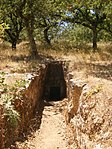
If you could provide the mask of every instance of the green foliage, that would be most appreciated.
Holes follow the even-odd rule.
[[[11,28],[5,23],[1,23],[0,26],[0,38],[3,38],[4,36],[5,29],[9,30],[7,29]]]
[[[1,91],[0,100],[1,101],[4,108],[4,116],[6,116],[8,122],[12,127],[16,127],[17,126],[20,119],[20,115],[19,114],[15,109],[13,104],[14,104],[15,99],[19,99],[17,98],[21,99],[22,97],[22,95],[21,90],[25,89],[27,86],[29,82],[29,81],[24,80],[16,81],[14,85],[12,86],[10,86],[5,83],[4,84],[5,79],[5,75],[7,75],[3,72],[1,72],[0,75],[0,87]]]
[[[111,33],[104,31],[106,30],[102,30],[99,34],[98,36],[98,40],[101,41],[107,42],[112,41],[112,34],[109,34]]]
[[[19,0],[15,1],[16,0],[11,1],[3,0],[1,2],[0,10],[2,11],[0,11],[2,15],[1,16],[1,20],[4,25],[5,23],[8,24],[9,28],[5,28],[4,31],[4,40],[8,41],[8,42],[12,43],[12,48],[16,48],[16,44],[19,39],[19,35],[23,27],[22,24],[22,20],[18,14],[16,4],[17,6],[17,2],[19,7],[20,2],[19,4],[20,1]]]
[[[17,127],[18,123],[20,119],[20,117],[19,113],[15,110],[13,104],[12,106],[12,101],[14,97],[14,95],[12,94],[2,94],[0,99],[2,100],[4,108],[4,116],[6,116],[7,120],[8,123],[13,127]]]
[[[0,84],[4,83],[5,77],[4,78],[5,73],[4,72],[0,72],[0,74],[2,77],[0,79]]]
[[[111,31],[112,23],[110,19],[109,20],[110,13],[112,16],[112,9],[111,12],[107,10],[111,8],[112,8],[112,3],[110,0],[109,2],[105,1],[97,0],[99,1],[91,0],[86,1],[80,0],[82,1],[76,0],[69,0],[71,1],[66,1],[67,3],[67,8],[69,9],[66,9],[65,14],[64,20],[68,22],[70,22],[74,24],[79,24],[85,27],[90,29],[92,32],[93,41],[92,39],[93,45],[94,52],[96,49],[97,51],[97,47],[98,35],[101,30]]]
[[[4,83],[5,79],[5,73],[4,72],[0,72],[0,88],[2,91],[3,92],[7,92],[8,86],[8,85]]]
[[[60,36],[58,40],[63,40],[64,38],[64,40],[69,42],[73,47],[76,46],[83,45],[84,43],[91,42],[92,40],[92,34],[91,30],[87,28],[80,25],[75,25],[75,26],[72,24],[68,24],[66,28],[60,33]]]
[[[26,88],[26,84],[30,81],[22,80],[18,80],[20,81],[16,80],[16,83],[13,85],[17,88],[21,88],[21,87],[25,89]]]

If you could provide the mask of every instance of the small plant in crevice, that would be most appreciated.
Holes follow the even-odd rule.
[[[8,88],[8,86],[5,82],[4,84],[5,78],[5,73],[4,72],[0,72],[0,89],[2,93],[6,92]]]
[[[15,89],[16,88],[24,89],[27,88],[27,87],[29,84],[30,83],[29,80],[20,80],[18,81],[17,79],[14,85]]]
[[[15,84],[14,84],[10,86],[9,85],[5,83],[5,74],[6,73],[2,72],[0,74],[0,101],[2,104],[4,111],[4,115],[7,121],[7,124],[13,128],[16,128],[18,125],[18,123],[20,119],[20,115],[16,109],[15,110],[14,103],[16,99],[22,99],[22,93],[21,91],[25,89],[26,89],[27,85],[28,87],[29,82],[25,80],[16,81]]]
[[[86,94],[86,99],[87,99],[93,95],[99,93],[100,92],[102,88],[102,84],[98,84],[100,85],[97,85]]]
[[[14,98],[13,94],[2,94],[0,98],[0,99],[2,102],[2,104],[4,108],[4,116],[5,116],[7,121],[10,126],[14,128],[17,127],[18,123],[20,119],[20,115],[19,114],[15,109],[13,103],[12,105],[12,101]]]

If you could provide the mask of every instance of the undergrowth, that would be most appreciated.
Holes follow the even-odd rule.
[[[17,127],[18,123],[20,119],[20,115],[17,111],[14,106],[14,101],[19,98],[20,100],[22,97],[21,89],[22,90],[24,90],[26,87],[28,83],[28,81],[24,80],[17,81],[12,85],[11,86],[5,83],[5,74],[4,72],[0,72],[0,102],[3,107],[4,111],[4,116],[5,116],[8,123],[10,125],[13,127]]]

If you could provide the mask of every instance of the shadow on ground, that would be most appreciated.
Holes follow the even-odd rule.
[[[89,76],[90,75],[100,78],[112,81],[112,63],[108,64],[96,64],[88,63],[90,64],[86,64],[86,68],[87,66],[89,71],[88,72]]]
[[[98,63],[98,60],[97,63],[93,62],[85,63],[81,62],[79,63],[75,62],[74,64],[74,68],[73,66],[74,70],[75,70],[79,72],[81,71],[86,73],[87,75],[88,77],[88,75],[99,78],[108,80],[112,81],[112,62]]]
[[[16,56],[11,56],[11,60],[14,61],[19,62],[20,61],[24,61],[28,62],[34,60],[42,61],[49,60],[54,60],[52,56],[46,56],[41,54],[40,53],[38,57],[34,58],[31,56],[22,55]]]

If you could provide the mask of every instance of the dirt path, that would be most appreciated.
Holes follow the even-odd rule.
[[[60,103],[59,101],[57,102],[52,102],[52,105],[45,106],[44,109],[43,113],[42,118],[40,129],[36,131],[35,136],[35,137],[32,142],[34,146],[34,149],[68,149],[67,146],[68,142],[67,144],[66,130],[66,126],[65,123],[64,118],[61,112],[62,112],[62,107],[60,107]]]

